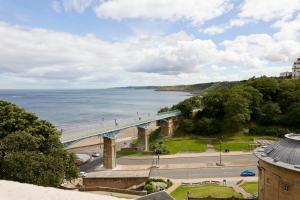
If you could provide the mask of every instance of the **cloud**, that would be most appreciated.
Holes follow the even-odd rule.
[[[212,35],[224,33],[226,28],[225,27],[217,26],[213,26],[211,27],[206,28],[202,30],[200,30],[200,31],[206,34]]]
[[[269,21],[276,19],[290,18],[294,15],[293,14],[300,10],[300,1],[298,0],[275,0],[277,1],[271,0],[244,0],[244,2],[241,7],[240,11],[237,15],[241,18],[246,18],[254,20]]]
[[[211,40],[203,40],[190,35],[183,31],[167,35],[145,35],[138,37],[132,37],[120,42],[106,41],[91,34],[83,36],[75,35],[70,33],[33,28],[25,28],[0,22],[0,76],[3,80],[15,83],[28,83],[40,86],[57,85],[67,87],[81,87],[85,86],[104,87],[123,85],[147,84],[152,85],[155,80],[157,85],[164,84],[174,84],[221,80],[232,77],[236,80],[236,77],[249,77],[255,74],[274,74],[293,62],[296,57],[300,55],[299,28],[298,16],[294,19],[275,24],[278,32],[273,35],[263,34],[255,34],[239,36],[231,40],[226,40],[220,43],[216,43]],[[284,37],[287,29],[291,30],[294,34]],[[225,72],[222,76],[218,76],[210,71],[217,72]],[[238,67],[233,70],[233,66]]]
[[[237,10],[237,14],[230,19],[229,22],[218,25],[211,26],[204,29],[200,29],[200,33],[201,32],[212,35],[224,33],[225,31],[234,27],[240,27],[250,23],[263,21],[264,22],[275,22],[275,24],[293,19],[295,14],[299,13],[300,9],[300,0],[291,0],[287,1],[283,0],[243,0],[239,6],[235,5],[234,9]]]
[[[93,5],[96,1],[97,0],[54,0],[53,2],[52,0],[51,7],[52,7],[54,11],[59,12],[63,11],[61,10],[70,11],[74,11],[79,13],[83,13],[87,8]]]
[[[232,4],[225,0],[213,0],[207,1],[191,0],[187,1],[183,0],[163,0],[165,1],[157,0],[112,0],[108,1],[103,1],[102,3],[95,7],[95,11],[98,17],[103,18],[111,18],[116,20],[129,19],[150,19],[163,20],[174,21],[182,19],[192,22],[194,24],[200,24],[206,21],[214,18],[223,14],[227,12],[232,8]]]
[[[226,67],[222,66],[212,65],[211,67],[212,71],[217,72],[221,72],[226,70]]]

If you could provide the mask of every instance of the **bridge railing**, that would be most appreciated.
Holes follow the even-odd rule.
[[[136,126],[144,124],[149,123],[163,119],[180,115],[182,113],[178,110],[173,110],[175,111],[170,111],[161,113],[143,118],[144,119],[139,119],[129,122],[122,123],[114,126],[112,125],[108,126],[96,127],[91,129],[78,131],[76,132],[64,134],[61,139],[62,143],[68,143],[74,141],[76,141],[95,136],[100,135],[102,135],[106,133],[119,131],[122,130],[132,127],[136,127]]]

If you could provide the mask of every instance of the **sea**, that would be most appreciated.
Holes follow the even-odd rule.
[[[111,89],[95,89],[61,90],[0,90],[0,99],[10,101],[26,109],[26,110],[37,114],[40,119],[48,120],[65,133],[102,126],[107,126],[116,122],[121,123],[136,119],[140,117],[154,115],[160,108],[173,105],[189,97],[190,93],[170,91],[157,91],[153,89],[116,88]]]

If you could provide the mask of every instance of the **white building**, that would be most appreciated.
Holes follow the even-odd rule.
[[[300,58],[298,58],[297,61],[294,62],[292,70],[292,78],[295,79],[299,79],[300,77]]]

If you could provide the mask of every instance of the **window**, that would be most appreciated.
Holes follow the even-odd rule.
[[[284,186],[284,191],[289,191],[289,186],[285,185]]]

